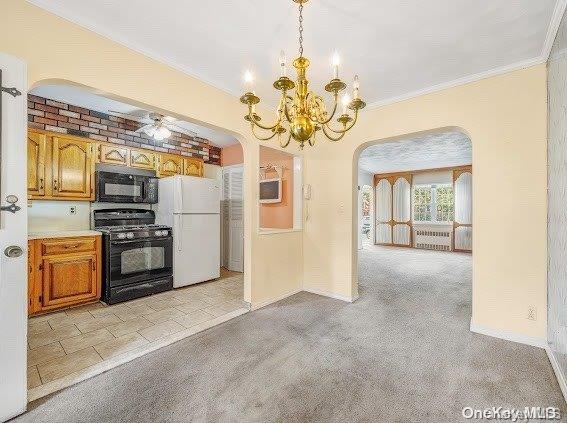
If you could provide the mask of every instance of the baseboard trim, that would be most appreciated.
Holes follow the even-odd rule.
[[[276,297],[263,301],[259,303],[252,303],[250,310],[253,311],[267,306],[274,303],[282,300],[298,293],[302,291],[302,289],[298,289],[291,291]]]
[[[318,295],[319,295],[335,299],[351,303],[355,301],[360,297],[357,295],[353,297],[349,297],[334,293],[315,289],[309,288],[305,288],[304,286],[303,291]]]
[[[522,335],[513,332],[496,330],[479,325],[471,323],[470,326],[470,331],[473,332],[501,339],[519,343],[545,349],[547,347],[547,343],[544,339]]]
[[[567,380],[565,375],[555,356],[555,355],[551,348],[550,348],[548,344],[545,348],[546,353],[553,369],[557,379],[564,398],[567,403]]]

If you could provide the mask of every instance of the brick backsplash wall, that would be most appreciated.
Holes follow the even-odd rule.
[[[94,140],[107,142],[145,149],[182,155],[192,157],[202,158],[205,163],[220,165],[221,149],[211,144],[208,140],[173,131],[171,137],[162,141],[157,141],[143,133],[136,133],[135,130],[144,125],[138,122],[37,96],[28,94],[28,127],[90,138]]]

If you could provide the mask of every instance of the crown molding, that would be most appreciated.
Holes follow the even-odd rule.
[[[135,45],[129,41],[122,38],[114,33],[104,33],[90,24],[86,22],[75,14],[55,5],[49,0],[25,0],[29,3],[47,12],[55,15],[60,18],[80,27],[88,30],[110,41],[118,44],[144,56],[152,59],[162,64],[185,74],[201,82],[232,96],[239,98],[241,93],[232,90],[219,84],[215,81],[194,72],[186,67],[167,59],[153,51],[145,49]]]
[[[567,8],[567,0],[557,0],[554,9],[546,35],[540,56],[525,60],[501,67],[492,69],[439,84],[397,96],[371,103],[367,107],[371,109],[377,108],[418,97],[424,95],[470,83],[495,76],[526,68],[547,62],[550,56],[555,39],[564,14]]]
[[[557,0],[547,33],[545,41],[542,50],[541,57],[545,59],[546,62],[549,59],[553,46],[556,37],[563,17],[567,6],[567,0]]]
[[[490,69],[479,73],[470,75],[450,81],[435,85],[387,99],[371,103],[366,107],[369,109],[374,109],[410,99],[463,85],[484,79],[503,74],[541,64],[546,62],[546,59],[540,56],[534,58],[497,68]]]
[[[522,61],[470,75],[385,99],[367,104],[367,110],[382,107],[421,96],[452,88],[495,76],[523,69],[547,62],[549,58],[561,21],[567,7],[567,0],[557,0],[552,15],[542,50],[539,56]],[[26,0],[30,3],[40,8],[74,24],[87,29],[104,38],[122,45],[127,48],[183,73],[227,94],[238,98],[242,94],[219,84],[215,81],[198,74],[184,66],[166,59],[162,56],[155,52],[141,48],[113,33],[105,34],[93,26],[85,22],[73,13],[56,6],[50,0]]]

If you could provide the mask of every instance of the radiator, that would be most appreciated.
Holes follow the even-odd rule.
[[[452,239],[452,230],[442,229],[416,229],[414,231],[414,247],[417,248],[434,250],[445,251],[451,251]]]

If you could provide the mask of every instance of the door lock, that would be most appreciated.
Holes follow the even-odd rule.
[[[15,258],[20,257],[23,253],[23,249],[18,246],[17,246],[11,245],[13,246],[8,246],[4,251],[5,256],[6,256],[10,258]]]
[[[18,197],[14,195],[9,195],[6,197],[6,201],[11,205],[6,206],[2,206],[0,207],[0,211],[8,211],[12,213],[15,213],[21,209],[20,207],[15,204],[18,202]]]

